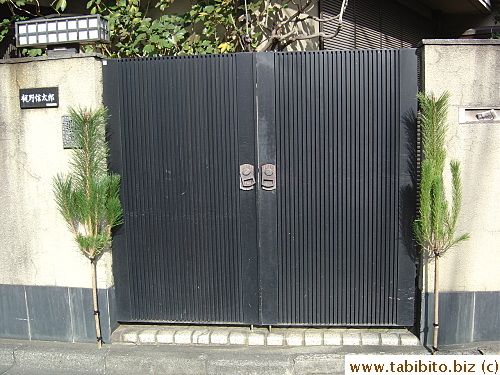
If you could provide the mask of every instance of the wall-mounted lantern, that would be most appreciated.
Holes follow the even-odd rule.
[[[27,21],[16,22],[16,41],[17,47],[47,47],[50,49],[56,46],[102,43],[109,43],[109,30],[107,20],[99,15],[87,15],[83,16],[59,17],[53,17],[38,18]]]

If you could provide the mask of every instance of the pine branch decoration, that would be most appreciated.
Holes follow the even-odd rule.
[[[421,110],[423,155],[420,197],[420,204],[419,219],[415,221],[414,226],[415,237],[419,245],[432,257],[440,256],[458,243],[469,238],[468,233],[455,237],[456,225],[460,211],[462,194],[461,187],[460,165],[458,161],[453,160],[450,164],[452,179],[452,195],[451,206],[445,197],[443,177],[446,157],[445,145],[446,133],[448,128],[446,124],[449,95],[446,91],[437,99],[433,94],[427,95],[419,92],[418,97]]]
[[[111,243],[111,229],[123,222],[121,205],[119,199],[120,179],[118,175],[108,173],[106,160],[109,152],[105,139],[105,126],[107,119],[106,109],[91,110],[70,108],[69,113],[74,125],[73,132],[76,144],[70,164],[71,172],[67,175],[58,174],[54,181],[54,194],[60,213],[66,221],[80,249],[88,259],[96,259]]]
[[[417,97],[421,108],[421,122],[423,157],[421,172],[420,201],[419,217],[414,223],[414,231],[416,240],[418,244],[434,262],[434,320],[433,355],[438,353],[439,313],[439,258],[450,249],[460,242],[468,239],[470,234],[466,233],[456,237],[455,234],[457,222],[460,211],[462,195],[460,165],[458,161],[451,161],[450,166],[452,179],[451,204],[446,200],[443,177],[446,158],[445,144],[447,128],[447,115],[449,95],[446,91],[438,99],[432,94],[419,93]]]
[[[91,268],[93,303],[93,314],[95,321],[98,347],[102,346],[103,339],[101,333],[97,291],[96,264],[103,251],[111,246],[112,228],[123,223],[123,212],[119,198],[120,186],[120,175],[108,173],[107,164],[107,159],[109,151],[105,138],[105,130],[107,118],[107,111],[103,108],[94,111],[90,109],[77,109],[69,108],[69,114],[74,125],[72,130],[76,145],[70,163],[70,173],[66,175],[58,174],[54,179],[53,186],[55,201],[62,216],[66,222],[81,252],[90,260]]]

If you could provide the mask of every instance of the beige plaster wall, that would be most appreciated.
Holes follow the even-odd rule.
[[[63,149],[62,136],[62,116],[67,114],[68,106],[96,107],[102,105],[102,62],[94,55],[84,55],[79,57],[54,59],[46,58],[1,60],[0,67],[0,244],[1,248],[0,267],[0,284],[42,285],[51,286],[91,287],[89,261],[76,249],[71,236],[55,205],[52,190],[52,179],[59,172],[67,171],[70,151]],[[19,98],[19,88],[55,87],[59,87],[59,108],[20,109]],[[100,262],[98,272],[98,287],[105,288],[112,285],[111,260],[110,254],[105,254]]]
[[[466,121],[459,115],[466,109],[479,109],[500,108],[500,40],[424,40],[422,49],[423,63],[422,76],[426,92],[433,92],[438,95],[445,91],[450,91],[450,107],[448,119],[449,127],[447,143],[447,159],[457,159],[461,162],[463,189],[463,202],[457,233],[470,232],[471,239],[450,250],[441,260],[440,282],[442,291],[500,291],[500,118],[495,121]],[[423,276],[424,290],[432,292],[433,282],[432,267],[427,266]],[[450,189],[450,179],[449,174],[446,180]]]

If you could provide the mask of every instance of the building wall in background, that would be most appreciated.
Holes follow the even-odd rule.
[[[323,40],[323,47],[328,50],[337,49],[369,49],[392,48],[405,48],[416,47],[423,38],[435,37],[433,21],[416,12],[395,0],[349,0],[344,16],[343,28],[337,37]],[[335,0],[323,0],[321,4],[321,17],[328,18],[336,15],[340,12],[341,1]],[[337,26],[337,21],[329,21],[322,26],[325,33],[333,33]]]

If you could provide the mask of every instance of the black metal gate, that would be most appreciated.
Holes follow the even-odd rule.
[[[104,67],[105,102],[111,111],[111,165],[121,175],[125,223],[115,236],[113,254],[119,321],[299,325],[413,325],[415,268],[411,255],[411,222],[415,209],[413,152],[415,145],[413,124],[407,123],[416,110],[416,54],[412,49],[216,55],[109,60]]]

